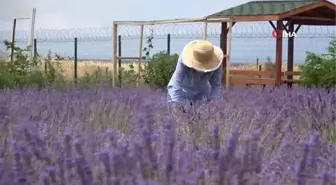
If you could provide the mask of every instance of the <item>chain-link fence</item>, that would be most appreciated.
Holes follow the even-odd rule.
[[[78,39],[78,55],[79,59],[94,60],[111,60],[112,56],[112,27],[101,28],[72,29],[64,30],[37,30],[35,35],[38,45],[40,54],[45,55],[50,50],[63,56],[73,56],[73,41],[76,36]],[[272,37],[272,27],[267,23],[237,23],[233,29],[232,52],[232,63],[242,63],[251,62],[258,58],[265,61],[269,56],[272,60],[275,52],[275,43]],[[144,35],[146,38],[150,34],[149,30],[152,29],[154,38],[153,43],[154,47],[152,52],[155,52],[167,49],[167,37],[170,33],[171,41],[171,53],[179,53],[183,47],[185,43],[193,39],[197,39],[202,38],[204,25],[200,23],[185,23],[183,24],[175,24],[157,25],[146,28]],[[302,63],[305,57],[306,51],[311,51],[319,53],[324,53],[331,36],[336,36],[336,31],[335,27],[309,26],[302,26],[298,33],[295,43],[295,58],[297,63]],[[140,36],[138,28],[129,26],[123,26],[119,29],[119,33],[122,37],[123,43],[123,54],[130,56],[138,50],[137,45]],[[210,24],[208,31],[209,40],[219,45],[220,24]],[[22,46],[27,43],[28,35],[28,31],[17,31],[16,35],[17,45]],[[11,35],[11,31],[5,32],[0,32],[0,41],[6,40],[10,40]],[[5,49],[2,44],[0,51]],[[284,43],[285,50],[286,48],[285,41]]]
[[[53,57],[61,61],[65,69],[69,68],[67,72],[69,76],[74,76],[73,62],[74,56],[74,39],[78,38],[77,49],[78,69],[78,77],[98,68],[112,69],[113,47],[112,43],[113,27],[106,27],[104,28],[90,28],[78,29],[56,30],[48,30],[44,29],[36,30],[35,36],[36,40],[37,52],[43,57],[47,57],[49,51]],[[233,26],[231,61],[232,64],[245,64],[259,62],[274,61],[275,55],[275,40],[272,36],[272,28],[269,23],[238,23]],[[173,53],[179,53],[187,42],[196,39],[202,39],[204,32],[204,23],[179,23],[177,24],[166,24],[146,26],[144,32],[144,43],[143,47],[146,47],[146,39],[152,34],[153,38],[152,43],[153,45],[152,54],[164,50]],[[335,36],[336,31],[336,27],[306,26],[302,26],[298,32],[295,39],[294,54],[294,64],[300,64],[304,63],[307,51],[315,52],[320,54],[325,52],[331,37]],[[118,30],[121,40],[121,50],[122,56],[138,56],[139,48],[140,28],[135,26],[119,26]],[[219,23],[208,25],[208,39],[216,45],[220,45],[220,32],[221,28]],[[28,31],[18,30],[16,33],[16,46],[24,47],[28,40]],[[12,31],[0,31],[0,41],[10,40]],[[283,43],[284,57],[283,63],[287,63],[287,39],[284,39]],[[0,56],[6,54],[4,45],[0,45]],[[128,63],[133,61],[123,61],[123,63]]]
[[[112,27],[100,28],[72,29],[64,30],[45,30],[43,29],[37,30],[35,35],[38,45],[40,54],[46,55],[49,50],[63,56],[73,56],[73,41],[76,36],[78,39],[79,48],[78,55],[79,59],[94,60],[111,60],[112,56]],[[272,37],[272,27],[266,23],[237,23],[233,29],[232,52],[232,63],[244,63],[254,61],[257,57],[264,60],[268,57],[273,58],[275,51],[275,43]],[[201,23],[186,23],[182,24],[172,24],[149,26],[145,29],[144,36],[149,36],[151,28],[153,31],[153,52],[155,52],[167,49],[167,35],[170,34],[171,38],[171,53],[179,53],[183,47],[185,43],[191,40],[202,38],[204,25]],[[298,33],[295,43],[295,55],[296,62],[301,63],[304,61],[306,51],[313,51],[319,53],[324,52],[329,40],[331,36],[335,36],[336,31],[335,27],[307,26],[302,26]],[[130,26],[120,26],[118,33],[122,36],[123,44],[123,53],[128,56],[132,56],[132,54],[138,50],[137,45],[139,37],[139,28]],[[219,45],[220,24],[209,24],[208,33],[209,40],[215,44]],[[17,46],[23,46],[27,43],[28,35],[28,31],[17,31],[16,36]],[[11,31],[2,31],[0,34],[0,41],[10,40],[11,36]],[[3,52],[5,48],[1,44],[0,49]]]

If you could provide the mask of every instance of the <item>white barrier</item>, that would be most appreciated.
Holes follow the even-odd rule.
[[[14,43],[15,43],[15,33],[17,20],[21,20],[30,19],[31,21],[30,30],[30,34],[27,45],[30,46],[29,57],[30,61],[33,57],[33,47],[35,28],[36,9],[37,8],[15,8],[12,13],[13,23],[12,38],[11,42]],[[11,56],[13,53],[13,49],[11,52]]]

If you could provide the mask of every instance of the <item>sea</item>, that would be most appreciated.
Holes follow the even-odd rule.
[[[86,60],[111,62],[113,56],[112,27],[104,27],[100,28],[86,28],[64,29],[38,29],[35,33],[37,51],[40,56],[47,56],[49,52],[65,58],[74,58],[75,50],[75,36],[77,39],[77,58],[81,61]],[[272,37],[272,27],[268,24],[247,24],[241,23],[233,28],[231,47],[231,62],[234,64],[242,64],[256,62],[274,61],[275,57],[276,39]],[[202,39],[204,34],[202,25],[195,26],[190,24],[184,25],[175,25],[156,28],[154,27],[145,29],[142,51],[151,43],[153,47],[149,53],[152,54],[162,51],[170,51],[170,54],[180,54],[185,44],[193,40]],[[336,31],[335,27],[308,26],[302,26],[297,33],[294,39],[294,64],[304,64],[307,52],[313,52],[317,54],[321,54],[326,53],[329,44],[332,38],[336,36]],[[121,56],[126,57],[139,57],[140,32],[138,28],[133,28],[129,27],[119,27],[118,32],[120,36],[121,49]],[[216,45],[220,46],[220,28],[218,25],[213,27],[209,26],[208,35],[208,40]],[[16,46],[23,47],[27,46],[29,34],[27,30],[18,30],[15,35],[16,39]],[[2,30],[0,33],[0,41],[11,40],[11,30]],[[283,38],[283,63],[287,62],[287,50],[288,38]],[[7,52],[4,45],[0,45],[0,56]],[[149,37],[153,37],[150,43],[147,42]]]

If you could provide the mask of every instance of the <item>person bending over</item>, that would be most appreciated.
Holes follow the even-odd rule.
[[[223,51],[219,47],[215,46],[210,42],[206,40],[195,40],[188,43],[183,49],[178,61],[174,72],[167,86],[168,94],[168,103],[174,110],[178,109],[185,112],[185,105],[188,103],[193,106],[196,102],[205,100],[209,102],[215,102],[220,96],[221,85],[223,69],[222,68],[222,63],[224,56]]]

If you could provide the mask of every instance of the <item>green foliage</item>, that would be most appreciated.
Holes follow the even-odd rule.
[[[266,61],[272,63],[272,61],[270,57],[271,56],[267,56],[266,60],[268,60]]]
[[[269,56],[266,58],[266,62],[264,64],[263,63],[262,70],[266,71],[270,71],[274,72],[275,75],[276,67],[274,61],[273,63],[270,57]],[[276,76],[272,75],[270,75],[265,77],[269,78],[273,78]]]
[[[304,85],[312,87],[319,87],[332,88],[336,86],[336,39],[335,39],[330,42],[330,43],[327,54],[318,55],[314,53],[310,52],[307,52],[307,55],[305,64],[300,66],[301,76]]]
[[[154,35],[153,29],[150,29],[151,34],[148,37],[146,42],[147,46],[145,47],[144,47],[143,51],[145,52],[145,56],[142,57],[143,60],[150,60],[150,55],[151,51],[153,48],[154,47],[152,41],[154,38],[153,34]]]
[[[56,62],[53,63],[57,65],[55,67],[52,62],[51,51],[49,50],[47,57],[47,58],[45,61],[45,68],[46,70],[44,74],[45,81],[43,82],[46,84],[63,84],[67,82],[62,74],[62,72],[63,72],[60,66],[61,65],[60,62],[59,63],[57,59]]]
[[[327,56],[331,57],[329,58],[335,61],[336,59],[336,38],[335,38],[329,43],[328,52]]]
[[[152,58],[146,65],[143,76],[145,83],[154,88],[158,88],[162,89],[166,87],[170,79],[174,72],[178,59],[179,56],[177,54],[171,55],[170,55],[163,51],[160,52],[155,54],[154,54]]]
[[[136,70],[135,71],[135,66],[132,64],[128,65],[129,69],[127,69],[127,70],[121,67],[119,70],[119,74],[121,75],[121,80],[122,78],[121,84],[119,83],[121,86],[129,85],[133,86],[136,85],[139,78],[139,76]],[[142,71],[142,69],[139,70]]]
[[[7,51],[13,49],[13,53],[9,56],[12,58],[8,61],[1,61],[0,76],[1,76],[0,81],[0,88],[4,88],[23,87],[33,85],[40,85],[44,84],[45,79],[43,74],[34,70],[41,61],[36,57],[30,59],[27,53],[30,49],[29,46],[23,49],[19,48],[20,47],[15,47],[13,43],[6,41],[4,43],[6,47]]]
[[[324,137],[330,144],[335,145],[336,145],[336,128],[335,124],[331,124],[327,126],[327,128],[322,130],[322,136],[324,136]]]
[[[110,71],[99,68],[92,74],[87,74],[83,77],[77,79],[76,83],[74,79],[67,80],[63,74],[61,66],[61,60],[64,60],[64,57],[62,57],[56,53],[53,57],[51,51],[48,52],[47,58],[42,61],[41,57],[37,54],[30,60],[28,53],[30,49],[29,46],[23,49],[16,47],[11,43],[5,40],[4,44],[9,52],[13,47],[13,60],[0,60],[0,89],[5,88],[22,88],[32,86],[37,86],[40,88],[50,86],[62,88],[65,87],[72,86],[75,84],[81,87],[89,87],[94,85],[98,85],[102,83],[112,84],[113,75]],[[127,71],[124,76],[132,76],[136,72]],[[129,80],[124,82],[128,83],[133,80]],[[44,65],[42,68],[42,63]]]
[[[119,73],[121,75],[122,81],[120,85],[124,86],[127,85],[135,85],[140,79],[139,84],[143,83],[153,88],[157,88],[161,89],[165,89],[174,71],[179,57],[177,54],[171,55],[167,54],[165,51],[161,51],[152,55],[151,56],[151,52],[154,47],[152,42],[154,37],[153,36],[153,30],[151,30],[151,34],[147,37],[146,45],[143,50],[144,54],[143,58],[145,65],[140,67],[141,76],[138,75],[138,72],[132,64],[129,65],[129,69],[120,68]]]
[[[60,83],[65,81],[62,75],[58,71],[51,63],[51,53],[49,52],[48,58],[44,61],[48,69],[49,70],[44,72],[37,70],[38,66],[41,65],[41,60],[37,53],[31,60],[27,52],[30,51],[30,46],[23,49],[18,47],[15,47],[13,43],[6,41],[4,43],[6,47],[7,51],[14,49],[13,50],[13,54],[10,55],[11,59],[7,61],[5,60],[0,61],[0,88],[20,88],[32,86],[44,87],[46,86],[55,85],[56,82]]]
[[[87,87],[98,86],[102,84],[109,85],[111,85],[112,87],[113,81],[113,73],[111,70],[110,72],[108,68],[103,68],[97,67],[99,68],[92,73],[90,75],[89,73],[85,73],[85,76],[78,78],[77,83],[78,87]]]
[[[147,47],[144,48],[145,55],[144,59],[147,61],[145,66],[144,69],[141,69],[142,76],[141,76],[144,81],[144,83],[148,85],[153,88],[157,88],[162,89],[166,88],[167,84],[168,84],[170,79],[174,72],[178,59],[179,56],[177,54],[171,55],[167,54],[165,51],[161,51],[151,56],[150,57],[150,52],[153,47],[152,41],[153,39],[153,30],[151,30],[151,34],[147,39]]]

